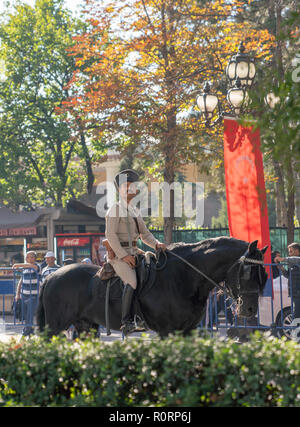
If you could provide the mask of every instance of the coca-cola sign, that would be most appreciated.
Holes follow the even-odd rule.
[[[91,240],[87,237],[67,237],[63,238],[58,238],[57,241],[57,246],[60,247],[80,247],[89,245],[90,241]]]

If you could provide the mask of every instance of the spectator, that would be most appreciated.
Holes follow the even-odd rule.
[[[92,264],[92,262],[90,258],[84,258],[81,262],[81,263],[88,264]]]
[[[273,280],[280,276],[280,272],[277,266],[276,265],[272,265]],[[276,257],[280,257],[281,255],[279,251],[273,251],[271,254],[271,263],[274,264],[275,264],[275,261],[274,261]]]
[[[18,254],[13,255],[11,259],[11,263],[10,264],[12,265],[18,263],[22,263],[24,259],[21,253],[16,253]]]
[[[14,264],[12,269],[22,269],[22,277],[19,282],[17,287],[16,296],[16,301],[22,299],[23,318],[25,321],[25,325],[23,329],[22,335],[27,336],[33,333],[33,321],[37,306],[38,300],[39,282],[39,278],[40,268],[36,261],[37,256],[35,252],[31,251],[26,254],[26,263],[20,264]]]
[[[50,251],[46,253],[45,258],[47,265],[42,271],[41,276],[42,283],[43,283],[47,276],[54,272],[55,271],[61,267],[54,262],[56,261],[55,254],[51,251]]]
[[[72,258],[68,258],[63,261],[63,266],[70,265],[70,264],[74,264],[75,262]]]
[[[293,304],[294,318],[300,318],[300,244],[296,243],[293,243],[288,246],[288,257],[283,257],[277,256],[274,260],[276,263],[287,262],[288,266],[288,271],[283,266],[279,265],[283,275],[288,278],[289,288],[289,296],[292,296]]]
[[[40,263],[40,267],[41,271],[47,266],[47,264],[45,260],[45,259]]]

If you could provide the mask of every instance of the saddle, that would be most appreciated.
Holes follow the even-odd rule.
[[[116,276],[116,275],[115,271],[112,265],[108,262],[104,262],[104,263],[101,268],[96,274],[95,276],[98,276],[99,279],[105,281],[110,279]]]
[[[100,280],[107,280],[115,276],[116,274],[114,269],[112,265],[108,262],[104,262],[104,263],[101,268],[96,274],[96,276],[98,276]],[[111,247],[107,239],[106,239],[102,241],[102,245],[106,248],[107,252],[107,259],[111,259],[115,258],[115,253]]]
[[[138,281],[139,281],[143,284],[147,282],[149,274],[151,269],[150,265],[154,263],[152,258],[154,258],[156,263],[156,258],[155,254],[149,251],[148,252],[144,252],[140,250],[139,254],[136,257],[136,269]],[[96,274],[99,279],[105,281],[117,276],[116,273],[112,265],[108,262],[104,262],[101,268]],[[107,249],[107,258],[111,259],[115,258],[115,254],[109,243],[106,238],[102,243]]]
[[[109,326],[109,302],[115,300],[121,299],[123,291],[123,281],[117,276],[113,267],[109,262],[105,262],[100,269],[92,278],[90,282],[91,289],[94,289],[93,295],[95,291],[95,286],[97,289],[97,293],[105,294],[105,311],[107,335],[111,334]],[[155,253],[140,251],[136,256],[137,289],[135,293],[133,304],[134,318],[136,316],[145,321],[139,303],[139,297],[149,291],[154,283],[156,276],[156,264],[157,262]],[[108,249],[108,255],[110,259],[114,257],[114,253],[109,253],[110,247],[107,241],[103,241],[103,245]],[[103,287],[103,281],[105,282]]]
[[[147,284],[147,288],[150,283],[153,284],[156,274],[156,258],[155,254],[149,251],[145,253],[136,255],[136,265],[135,269],[137,274],[137,290],[139,295],[145,288]],[[99,280],[107,282],[112,279],[118,277],[113,267],[109,262],[105,262],[97,273],[91,278],[99,283]],[[121,279],[119,278],[119,279],[121,283]]]

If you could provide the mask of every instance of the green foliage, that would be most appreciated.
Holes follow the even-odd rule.
[[[221,200],[221,208],[219,212],[218,217],[213,216],[212,219],[212,228],[218,228],[216,227],[223,228],[227,228],[228,226],[228,222],[227,205],[226,198],[222,197]]]
[[[147,341],[135,339],[122,342],[115,342],[110,345],[92,338],[71,343],[64,338],[54,337],[50,343],[42,338],[30,340],[21,345],[0,343],[0,405],[5,406],[180,406],[216,407],[221,406],[269,406],[300,406],[300,358],[299,347],[296,343],[257,334],[253,335],[250,342],[242,345],[234,342],[200,338],[195,335],[188,338],[174,336],[168,339]]]
[[[20,204],[27,206],[62,204],[71,196],[76,197],[83,189],[85,182],[84,163],[77,159],[76,155],[83,159],[82,151],[86,149],[83,139],[78,137],[78,129],[66,114],[59,113],[59,108],[70,95],[67,85],[71,80],[76,62],[67,50],[73,45],[73,37],[85,27],[80,21],[72,17],[69,11],[65,9],[63,0],[37,0],[34,6],[19,2],[0,21],[0,60],[2,65],[0,79],[0,200],[14,207]]]
[[[269,93],[273,93],[278,99],[278,103],[273,109],[264,107],[257,125],[261,128],[263,148],[267,154],[272,153],[275,159],[280,160],[288,168],[290,164],[290,159],[295,160],[300,160],[300,129],[299,118],[300,110],[299,97],[300,87],[299,82],[293,80],[293,74],[296,69],[292,69],[286,73],[283,80],[276,86],[272,83],[264,82],[264,87],[260,89],[260,95],[264,93],[265,97]],[[256,100],[254,95],[255,102],[262,104],[262,100]]]
[[[270,62],[261,61],[258,67],[258,74],[256,87],[251,95],[253,99],[253,107],[257,112],[257,126],[261,129],[263,148],[266,154],[271,153],[275,159],[280,160],[288,169],[290,166],[289,159],[300,160],[300,128],[299,121],[300,107],[299,100],[300,82],[299,37],[299,3],[289,0],[283,3],[276,0],[273,5],[269,2],[263,1],[257,1],[251,2],[251,8],[256,10],[254,15],[260,21],[266,21],[260,24],[267,27],[275,37],[275,42],[272,52],[272,56]],[[275,107],[271,108],[265,106],[264,97],[272,92],[278,99]],[[274,6],[277,2],[277,10],[275,14]],[[264,9],[265,13],[261,13]]]

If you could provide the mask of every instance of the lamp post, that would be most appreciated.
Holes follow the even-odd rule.
[[[230,105],[232,110],[236,116],[240,116],[239,115],[249,103],[249,96],[247,91],[245,87],[242,86],[242,83],[239,77],[238,77],[235,82],[235,86],[230,89],[227,93],[227,99]]]
[[[197,98],[196,102],[199,109],[201,113],[204,117],[206,126],[209,127],[211,126],[211,121],[215,114],[215,110],[218,109],[218,121],[222,114],[221,111],[221,106],[218,97],[215,95],[210,93],[210,85],[207,81],[204,86],[203,93],[200,94]]]
[[[229,88],[227,92],[227,100],[231,110],[229,113],[223,110],[217,95],[212,93],[210,84],[206,82],[202,93],[197,98],[196,102],[201,114],[204,118],[205,125],[208,127],[212,127],[221,121],[224,116],[227,115],[239,116],[249,105],[249,99],[248,90],[252,87],[256,74],[255,59],[250,57],[245,51],[245,47],[242,41],[237,54],[232,56],[226,68],[226,75],[229,82]],[[212,119],[216,116],[215,120]]]
[[[253,85],[256,73],[255,59],[250,57],[245,51],[244,43],[240,43],[238,53],[231,57],[225,70],[228,83],[226,97],[228,105],[227,110],[223,108],[216,93],[212,93],[210,83],[205,83],[203,91],[197,98],[196,102],[200,113],[198,113],[207,127],[211,128],[224,119],[224,163],[227,207],[230,236],[249,242],[257,240],[261,247],[266,246],[270,247],[265,257],[266,264],[271,262],[269,224],[262,155],[260,148],[260,134],[259,129],[239,124],[236,119],[250,107],[250,99],[248,91]],[[274,94],[270,94],[265,98],[269,105],[276,105],[278,99]]]
[[[227,66],[226,70],[226,74],[230,82],[231,86],[235,83],[237,79],[240,79],[241,85],[243,87],[250,88],[254,81],[256,74],[255,59],[250,57],[249,55],[245,53],[245,47],[242,41],[239,46],[238,53],[231,58]]]

